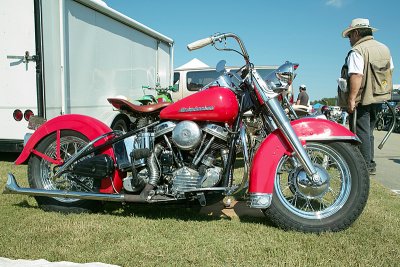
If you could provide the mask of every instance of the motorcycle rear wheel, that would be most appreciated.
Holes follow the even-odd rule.
[[[66,173],[61,175],[61,177],[56,179],[51,178],[57,166],[42,158],[36,155],[32,155],[28,163],[28,180],[31,188],[54,190],[79,191],[87,191],[98,192],[99,182],[89,177],[73,177],[81,181],[78,183],[70,179],[73,174]],[[88,143],[88,139],[83,135],[74,131],[67,130],[60,133],[60,152],[55,151],[57,146],[56,134],[54,133],[48,136],[41,141],[36,148],[39,152],[43,153],[52,158],[56,158],[57,153],[60,153],[61,158],[65,161]],[[90,212],[96,210],[99,206],[97,201],[74,199],[69,198],[34,196],[40,208],[49,211],[54,211],[66,213],[75,213]],[[85,158],[93,156],[89,155]]]
[[[313,163],[317,166],[326,170],[329,177],[325,190],[314,194],[305,192],[313,192],[314,188],[310,187],[305,189],[298,182],[298,169],[289,156],[282,157],[277,169],[277,173],[275,179],[274,192],[271,205],[268,209],[263,210],[264,213],[274,224],[283,229],[305,232],[318,233],[331,231],[334,232],[343,230],[349,227],[359,216],[362,212],[367,202],[369,191],[369,176],[366,165],[361,153],[357,147],[348,143],[340,142],[333,143],[307,143],[307,152]]]

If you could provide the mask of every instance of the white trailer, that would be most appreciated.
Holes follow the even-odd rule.
[[[107,98],[122,95],[132,100],[142,97],[142,85],[154,87],[158,82],[163,88],[172,85],[173,73],[173,40],[126,16],[110,8],[103,1],[87,0],[15,0],[3,2],[0,11],[0,119],[0,152],[20,151],[23,146],[23,139],[27,131],[28,117],[32,114],[48,119],[64,114],[84,114],[97,118],[110,126],[123,122],[129,123],[128,117],[113,110],[112,106],[108,103]]]

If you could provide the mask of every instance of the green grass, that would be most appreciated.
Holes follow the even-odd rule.
[[[283,231],[272,226],[264,217],[249,217],[231,218],[202,214],[196,214],[186,209],[134,206],[107,205],[104,212],[95,214],[71,214],[67,215],[51,212],[45,212],[38,208],[34,198],[21,195],[0,195],[0,257],[30,259],[38,259],[43,258],[50,261],[101,262],[127,266],[284,266],[398,266],[400,261],[400,212],[399,197],[372,180],[370,196],[366,209],[359,219],[347,231],[317,235]],[[26,166],[15,166],[10,162],[0,162],[0,190],[3,190],[7,172],[13,172],[21,185],[26,186]]]

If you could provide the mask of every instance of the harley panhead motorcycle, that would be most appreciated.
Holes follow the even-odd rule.
[[[366,165],[357,146],[359,139],[351,132],[339,124],[323,119],[309,117],[290,121],[277,98],[280,90],[286,90],[293,81],[298,64],[286,62],[264,80],[255,70],[241,39],[233,33],[224,33],[211,36],[188,45],[189,51],[211,45],[219,50],[234,51],[243,56],[245,64],[238,72],[228,72],[219,65],[220,77],[207,88],[163,108],[159,114],[159,120],[128,132],[113,131],[100,121],[83,115],[62,115],[46,122],[37,129],[27,142],[15,164],[28,163],[28,179],[30,188],[20,188],[13,175],[9,173],[5,193],[34,195],[40,208],[58,211],[82,211],[94,209],[102,201],[155,204],[177,204],[203,206],[218,202],[227,196],[239,197],[246,200],[250,208],[261,209],[268,218],[280,228],[305,232],[339,231],[348,228],[362,212],[366,204],[369,191],[369,177]],[[260,123],[256,135],[250,134],[242,115],[249,110]],[[236,41],[238,49],[227,47],[230,40]],[[234,171],[237,164],[241,166],[241,177]]]

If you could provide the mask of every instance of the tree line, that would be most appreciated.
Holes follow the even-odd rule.
[[[336,98],[334,97],[330,98],[323,98],[319,100],[315,100],[310,102],[312,106],[313,105],[315,104],[318,103],[329,106],[335,106],[336,104]]]

